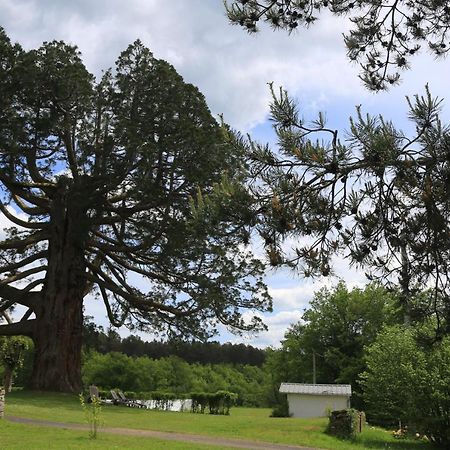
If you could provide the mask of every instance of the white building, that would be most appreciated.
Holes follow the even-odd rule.
[[[333,384],[311,384],[289,383],[282,383],[279,390],[280,393],[287,394],[287,398],[289,406],[289,414],[293,417],[321,417],[326,416],[330,411],[350,408],[351,385]]]

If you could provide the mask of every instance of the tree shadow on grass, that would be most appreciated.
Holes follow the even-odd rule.
[[[76,394],[55,393],[38,391],[24,390],[14,390],[7,395],[6,402],[8,398],[13,400],[16,405],[25,404],[29,406],[50,407],[74,407],[79,408],[79,400]]]

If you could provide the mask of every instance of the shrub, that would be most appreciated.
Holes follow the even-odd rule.
[[[111,395],[110,390],[107,390],[99,389],[99,395],[101,399],[111,399]]]
[[[287,395],[283,394],[279,394],[277,400],[278,402],[274,407],[271,414],[271,417],[288,417],[290,416],[289,411],[289,406],[287,398]]]
[[[221,415],[228,415],[232,405],[234,405],[238,397],[237,394],[227,391],[222,390],[215,393],[191,393],[190,396],[192,400],[192,404],[191,409],[193,413],[204,413],[207,407],[208,407],[210,414]]]
[[[208,394],[206,393],[200,393],[196,392],[198,393],[191,393],[192,402],[192,406],[191,409],[193,413],[201,413],[203,414],[205,410],[208,405]]]
[[[173,393],[161,392],[152,392],[151,395],[152,400],[154,400],[156,409],[163,410],[170,410],[173,405],[174,400],[176,400],[178,396],[177,395]]]
[[[132,391],[125,391],[124,394],[126,397],[127,398],[133,400],[137,399],[137,397],[136,392]]]
[[[83,394],[80,392],[79,397],[80,403],[85,415],[85,419],[89,426],[89,437],[92,439],[96,439],[99,427],[102,423],[102,419],[101,415],[102,411],[101,400],[95,396],[91,397],[91,402],[89,403],[86,402]]]
[[[365,420],[365,415],[354,409],[346,409],[344,410],[332,411],[329,417],[329,423],[327,429],[327,433],[345,439],[353,439],[362,430],[362,424]]]
[[[446,337],[439,343],[432,345],[419,345],[417,338],[419,333],[427,333],[427,329],[414,329],[410,327],[390,327],[379,334],[375,342],[367,348],[367,370],[360,377],[369,420],[387,423],[400,423],[408,427],[409,432],[418,432],[427,437],[441,448],[450,448],[450,393],[448,387],[450,383],[450,337]]]

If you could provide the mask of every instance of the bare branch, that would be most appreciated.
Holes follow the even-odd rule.
[[[55,184],[41,175],[37,166],[36,161],[36,144],[35,148],[27,151],[26,154],[27,168],[32,180],[40,186],[46,194],[51,194],[55,189]]]
[[[43,229],[49,226],[47,222],[29,222],[22,220],[15,216],[6,208],[4,204],[0,201],[0,211],[2,211],[5,216],[12,222],[21,227],[31,229]]]
[[[44,215],[48,213],[48,209],[47,208],[37,207],[31,207],[25,204],[19,196],[13,193],[12,192],[12,197],[17,206],[24,212],[29,215]]]
[[[102,297],[107,313],[108,317],[110,321],[113,325],[114,326],[118,328],[122,326],[123,326],[126,316],[124,313],[122,320],[118,321],[112,311],[107,293],[104,287],[99,285],[99,287]]]
[[[1,314],[9,325],[10,324],[12,323],[12,320],[9,315],[6,311],[2,311]]]
[[[23,239],[8,239],[0,242],[0,250],[13,249],[20,251],[24,251],[28,247],[49,238],[49,234],[43,231],[38,231],[30,235]]]
[[[18,262],[13,263],[5,265],[6,266],[0,266],[0,273],[2,273],[14,271],[19,268],[23,267],[39,259],[41,259],[47,257],[49,251],[45,250],[40,252],[39,252],[32,255]]]
[[[35,330],[36,323],[36,319],[31,319],[31,320],[16,322],[3,325],[0,325],[0,336],[11,336],[22,335],[30,337],[33,337]]]
[[[22,198],[23,199],[32,204],[39,207],[44,208],[48,211],[49,205],[48,199],[34,195],[27,189],[34,188],[40,189],[44,187],[51,187],[51,185],[45,186],[37,184],[29,183],[24,183],[18,182],[6,176],[4,172],[0,171],[0,180],[11,193]]]
[[[10,308],[14,303],[18,303],[22,305],[30,308],[34,308],[35,304],[41,299],[41,292],[29,292],[34,288],[44,283],[45,279],[40,279],[30,282],[25,288],[21,289],[16,288],[8,285],[0,285],[0,296],[7,301],[1,306],[0,310],[5,310]]]
[[[5,285],[14,282],[18,281],[36,273],[47,270],[48,267],[45,265],[41,266],[35,267],[29,269],[22,272],[18,272],[4,279],[0,280],[0,285]]]

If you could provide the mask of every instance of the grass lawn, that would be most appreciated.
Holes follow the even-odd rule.
[[[114,435],[100,432],[96,440],[90,439],[85,431],[52,428],[18,424],[0,420],[0,448],[3,450],[34,450],[53,449],[57,450],[100,449],[121,449],[184,450],[209,450],[211,446],[171,441],[166,441],[150,438]],[[214,447],[214,449],[225,450],[223,447]]]
[[[219,437],[264,441],[274,443],[301,445],[333,450],[364,449],[390,449],[429,450],[433,447],[426,443],[414,440],[396,440],[389,432],[379,429],[367,427],[355,442],[342,441],[323,433],[328,419],[269,418],[269,409],[241,408],[233,408],[229,416],[218,416],[184,413],[154,411],[112,406],[103,406],[102,416],[105,426],[198,434]],[[129,436],[112,436],[100,431],[98,440],[94,443],[88,439],[87,432],[39,428],[39,433],[25,433],[20,430],[32,428],[27,425],[0,423],[1,449],[64,448],[166,448],[202,449],[206,446],[151,440],[151,447],[145,447],[145,438],[133,438]],[[16,391],[6,397],[6,415],[63,422],[84,423],[84,416],[77,397],[72,395]],[[47,437],[53,446],[54,437],[65,445],[52,447],[43,444]],[[5,447],[5,436],[13,439]]]

